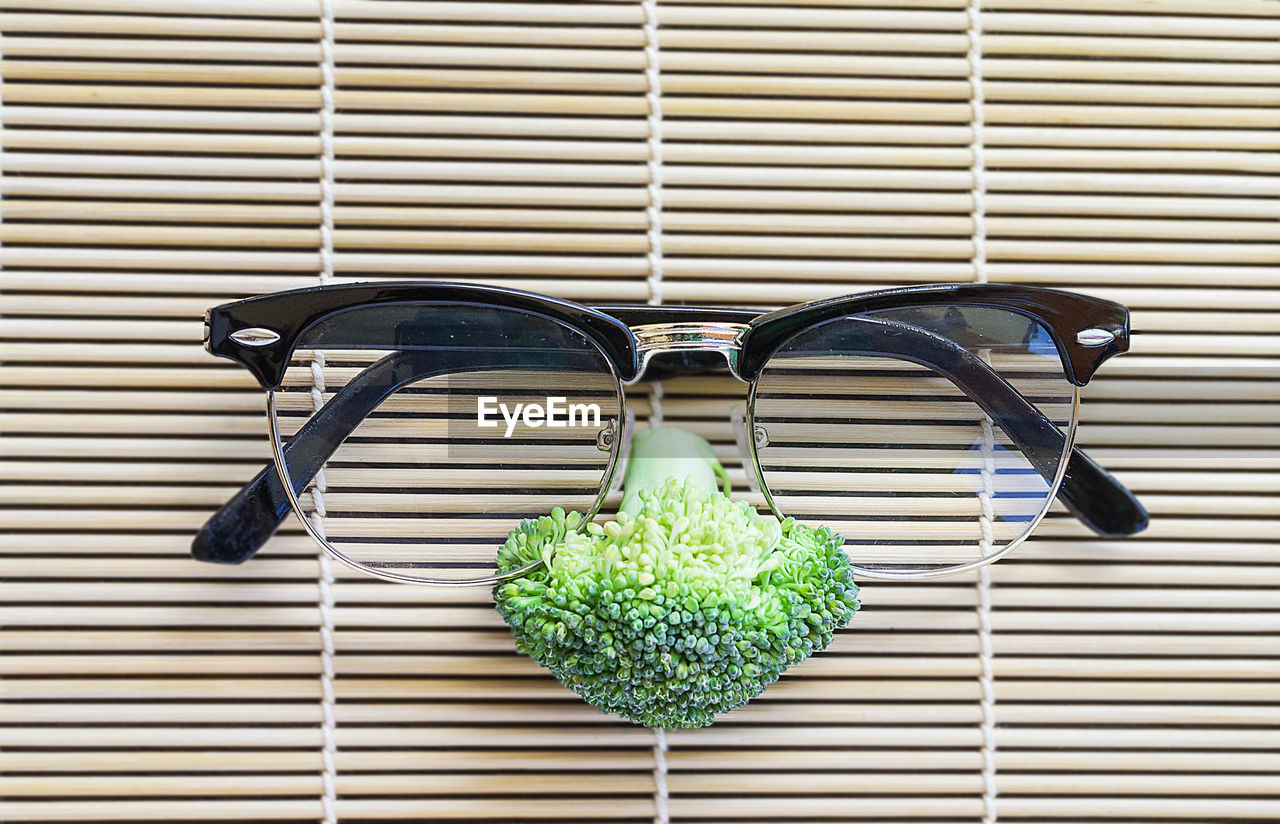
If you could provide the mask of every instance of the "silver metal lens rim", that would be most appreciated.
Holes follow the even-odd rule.
[[[336,548],[319,532],[303,509],[289,479],[276,412],[276,390],[268,390],[267,395],[266,414],[273,461],[291,509],[309,536],[331,556],[345,565],[364,574],[383,580],[413,585],[452,588],[491,586],[500,582],[520,577],[543,565],[541,559],[511,572],[470,579],[433,579],[409,576],[375,569],[351,559]],[[618,468],[620,451],[626,426],[625,419],[626,404],[622,382],[611,362],[601,353],[602,358],[609,366],[619,406],[618,435],[611,446],[609,462],[603,473],[599,493],[582,523],[586,524],[592,521],[605,501]]]
[[[1072,383],[1071,415],[1065,438],[1064,449],[1050,490],[1041,509],[1022,534],[996,552],[975,561],[959,565],[901,570],[888,570],[865,567],[851,562],[851,568],[855,577],[867,579],[896,581],[932,579],[946,577],[983,568],[1006,556],[1028,539],[1049,512],[1064,480],[1077,433],[1080,403],[1080,388]],[[786,517],[773,498],[762,471],[755,437],[750,439],[750,452],[754,471],[762,494],[774,515],[780,520]],[[747,432],[754,432],[756,424],[754,416],[757,390],[759,378],[751,384],[746,411]]]
[[[487,586],[522,576],[542,565],[540,560],[508,573],[473,579],[428,579],[397,574],[371,568],[348,557],[331,545],[316,529],[303,509],[288,479],[276,412],[276,390],[268,391],[266,413],[274,463],[292,510],[310,537],[333,557],[352,569],[379,579],[400,583],[453,588]],[[1079,387],[1073,386],[1071,416],[1065,439],[1063,454],[1049,494],[1040,511],[1021,535],[995,553],[967,564],[936,568],[894,571],[851,565],[855,577],[877,580],[921,580],[945,577],[979,569],[1003,558],[1026,541],[1044,519],[1055,500],[1064,478],[1077,433],[1080,402]],[[624,433],[620,432],[612,445],[609,462],[602,477],[600,490],[583,522],[590,522],[597,514],[608,494],[618,469]],[[782,519],[786,517],[772,496],[762,471],[756,443],[753,437],[749,445],[753,471],[764,499],[775,517]],[[754,414],[758,381],[752,381],[746,411],[747,431],[753,432],[756,425]],[[621,412],[619,420],[620,429],[626,426],[626,405],[622,382],[610,363]]]

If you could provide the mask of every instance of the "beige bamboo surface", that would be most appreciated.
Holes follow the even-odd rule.
[[[1126,302],[1134,311],[1133,353],[1108,365],[1085,393],[1079,442],[1148,504],[1153,525],[1137,540],[1099,540],[1056,508],[1029,542],[991,570],[989,621],[978,575],[863,588],[864,610],[830,650],[792,671],[760,700],[709,729],[668,734],[666,809],[674,822],[1199,822],[1280,820],[1280,34],[1280,3],[1273,0],[982,0],[982,174],[975,174],[970,6],[963,0],[663,0],[658,4],[663,166],[663,300],[768,307],[891,284],[974,281],[975,190],[982,187],[989,279],[1065,287]],[[186,556],[191,534],[267,457],[262,394],[246,373],[203,353],[200,316],[208,306],[251,294],[316,284],[321,262],[321,0],[0,0],[3,145],[0,196],[0,822],[324,820],[326,816],[320,572],[314,543],[291,521],[256,560],[239,568],[200,566]],[[645,10],[639,2],[473,2],[336,0],[335,257],[337,279],[428,278],[505,284],[587,301],[648,301],[651,127]],[[339,569],[332,614],[336,817],[342,820],[637,822],[656,820],[654,733],[596,713],[515,651],[485,592],[392,586]],[[664,384],[664,419],[711,437],[740,487],[745,484],[725,412],[743,393],[729,378],[680,378]],[[643,391],[629,399],[642,422],[655,411]],[[459,499],[485,479],[459,475]]]

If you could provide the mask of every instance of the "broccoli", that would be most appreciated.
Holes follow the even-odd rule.
[[[550,515],[523,521],[498,551],[497,568],[504,573],[542,559],[544,564],[523,576],[497,584],[493,591],[497,609],[516,637],[517,649],[548,668],[557,679],[602,711],[625,716],[633,722],[668,729],[711,725],[716,714],[742,705],[760,693],[789,666],[826,647],[860,606],[840,535],[758,514],[747,502],[729,500],[727,476],[704,439],[683,430],[659,427],[636,435],[624,485],[624,497],[615,522],[583,524],[582,514],[555,509]],[[725,480],[725,493],[718,491],[717,479]]]

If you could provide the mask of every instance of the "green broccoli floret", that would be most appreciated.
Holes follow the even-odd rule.
[[[860,606],[840,535],[759,514],[746,502],[733,501],[715,487],[724,473],[703,439],[677,429],[654,429],[637,437],[628,469],[624,502],[615,522],[582,524],[582,514],[555,509],[551,515],[523,521],[498,552],[498,570],[506,573],[541,559],[544,566],[493,588],[497,609],[514,633],[518,649],[549,669],[557,679],[604,712],[620,714],[636,723],[665,728],[700,727],[713,723],[715,714],[737,707],[759,694],[789,666],[826,647]],[[688,459],[700,456],[706,469],[681,476],[663,475],[663,466],[689,469]]]

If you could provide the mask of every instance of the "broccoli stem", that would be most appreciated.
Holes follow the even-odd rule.
[[[662,488],[669,478],[685,479],[691,477],[697,485],[709,492],[723,492],[727,497],[731,491],[730,481],[726,471],[716,458],[711,443],[696,434],[674,427],[657,427],[640,432],[633,437],[623,484],[624,495],[618,511],[633,515],[641,508],[640,491]]]

